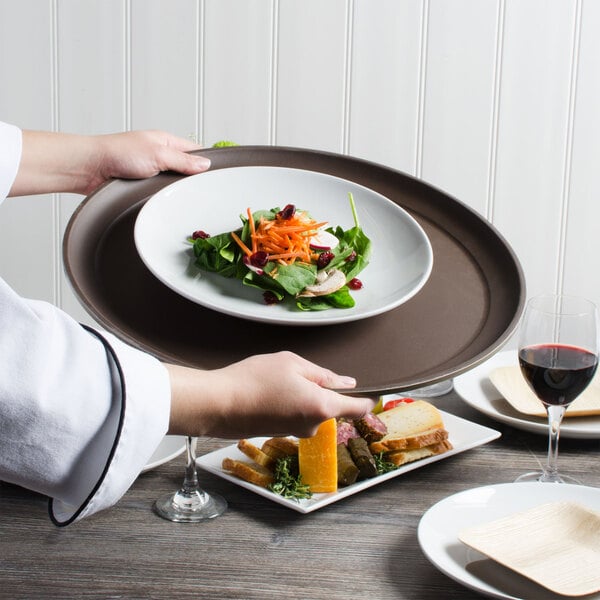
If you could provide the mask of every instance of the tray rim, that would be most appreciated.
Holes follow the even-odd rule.
[[[441,189],[424,180],[397,169],[361,158],[332,152],[299,147],[266,145],[242,145],[224,148],[208,148],[191,152],[191,154],[204,155],[213,161],[212,169],[224,169],[246,165],[279,166],[302,169],[295,162],[305,156],[311,159],[324,161],[323,166],[312,170],[346,178],[362,185],[366,185],[359,176],[355,178],[332,171],[334,163],[341,161],[345,165],[366,169],[373,178],[379,173],[400,179],[411,188],[423,189],[448,201],[445,212],[452,214],[458,211],[462,217],[468,217],[469,223],[488,233],[497,248],[501,249],[513,270],[512,274],[519,287],[514,313],[505,326],[484,349],[458,364],[453,355],[439,366],[435,375],[417,376],[401,384],[360,387],[354,389],[352,395],[377,392],[381,394],[405,391],[451,378],[466,372],[488,359],[504,346],[517,327],[526,302],[526,284],[523,269],[515,252],[501,232],[490,222],[467,204]],[[81,202],[70,217],[64,232],[62,253],[65,272],[75,294],[86,311],[100,324],[124,341],[154,355],[158,358],[190,366],[190,361],[158,347],[155,343],[142,342],[129,332],[125,331],[103,312],[98,309],[98,302],[88,296],[87,290],[77,280],[70,258],[73,248],[73,238],[79,218],[90,209],[95,209],[94,202],[97,196],[103,194],[109,186],[122,185],[127,189],[149,180],[134,180],[114,179],[103,184]],[[219,165],[218,160],[223,153],[251,153],[255,159],[242,163]],[[155,192],[145,195],[134,189],[137,199],[133,202],[126,203],[128,194],[124,193],[118,200],[127,204],[120,216],[142,204]],[[167,170],[150,179],[154,181],[161,179],[160,189],[187,176]],[[419,211],[417,207],[400,204],[411,214],[435,224],[432,215]],[[452,232],[444,229],[446,233],[471,256],[475,255],[467,240],[457,238]],[[277,163],[265,163],[260,160],[265,156],[278,158]],[[472,240],[476,237],[474,230],[469,228]],[[381,190],[375,189],[379,193],[386,195]]]

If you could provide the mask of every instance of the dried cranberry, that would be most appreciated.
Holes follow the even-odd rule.
[[[268,290],[263,293],[263,297],[265,304],[270,305],[271,305],[275,304],[279,302],[279,299],[274,292]]]
[[[331,261],[334,257],[334,253],[327,251],[325,251],[320,254],[317,260],[317,266],[320,270],[321,269],[327,266]]]
[[[286,220],[291,219],[294,215],[296,211],[296,209],[295,205],[291,204],[287,204],[284,208],[277,213],[277,216],[281,219]]]
[[[200,230],[198,230],[193,232],[192,237],[193,240],[200,239],[206,239],[210,237],[210,235],[204,231]]]
[[[348,287],[353,290],[358,290],[362,289],[363,285],[362,281],[361,280],[357,278],[352,278],[348,283]]]
[[[352,251],[350,255],[345,259],[345,262],[353,262],[356,260],[357,256],[357,255],[356,251]]]
[[[268,260],[268,254],[263,251],[257,251],[250,256],[250,263],[255,267],[259,268],[263,267],[267,264]]]

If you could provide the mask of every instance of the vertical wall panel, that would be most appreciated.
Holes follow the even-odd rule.
[[[22,0],[18,2],[1,0],[0,8],[0,120],[11,122],[25,129],[53,129],[51,10],[51,3],[37,0]],[[7,199],[0,208],[0,275],[22,295],[55,302],[55,278],[57,263],[55,252],[54,219],[55,199],[50,195],[38,197],[24,197]]]
[[[88,0],[81,2],[74,0],[58,0],[58,26],[59,92],[60,96],[59,113],[60,130],[95,134],[123,130],[126,126],[126,100],[125,21],[124,17],[126,4],[125,0]]]
[[[586,0],[582,3],[581,40],[576,85],[572,163],[569,193],[569,211],[568,215],[564,277],[564,289],[566,293],[586,295],[600,304],[600,113],[600,41],[598,34],[600,27],[600,3]]]
[[[207,146],[223,139],[229,139],[241,144],[269,144],[272,113],[271,91],[273,32],[273,20],[275,12],[275,2],[262,0],[205,0],[203,39],[204,71],[203,91],[204,107],[203,140]]]
[[[404,2],[385,0],[378,2],[375,11],[371,0],[356,0],[354,7],[349,142],[349,154],[388,165],[411,174],[415,173],[418,115],[420,51],[420,38],[422,15],[422,0],[411,0]]]
[[[598,158],[600,154],[600,82],[599,4],[591,0],[403,0],[342,0],[297,2],[293,0],[40,0],[0,0],[0,118],[26,127],[83,133],[101,133],[129,128],[162,127],[184,136],[194,134],[207,144],[226,137],[242,143],[273,143],[345,152],[413,173],[444,189],[488,216],[508,239],[524,265],[530,295],[550,288],[586,294],[600,302],[600,279],[594,276],[600,262]],[[20,293],[60,303],[77,318],[87,319],[61,274],[61,234],[80,195],[9,199],[0,209],[0,272]],[[40,252],[30,252],[32,237]]]
[[[126,12],[127,2],[123,0],[88,0],[81,2],[74,0],[58,0],[57,30],[58,34],[58,123],[61,131],[91,134],[105,133],[124,130],[127,126],[127,94],[126,29],[127,25]],[[61,284],[61,295],[60,302],[63,308],[81,320],[87,320],[87,316],[71,292],[69,284],[63,276]],[[83,198],[79,195],[62,195],[60,209],[61,235],[74,209]]]
[[[300,2],[293,0],[280,0],[278,44],[276,143],[280,145],[307,147],[340,152],[343,148],[344,100],[346,45],[347,2],[343,0],[331,0],[325,3],[318,0],[307,0]]]
[[[500,102],[498,146],[493,221],[506,236],[523,262],[529,295],[554,290],[557,283],[566,148],[575,14],[575,2],[527,1],[508,0],[506,4]]]
[[[158,0],[132,0],[131,5],[130,74],[131,78],[130,123],[132,129],[162,129],[183,137],[198,137],[198,94],[197,79],[199,57],[197,52],[198,0],[173,0],[169,2]]]
[[[487,216],[488,182],[493,123],[498,15],[498,0],[456,0],[450,3],[442,0],[431,0],[427,22],[427,35],[426,80],[423,119],[422,158],[419,175],[425,180],[443,189],[477,210]]]

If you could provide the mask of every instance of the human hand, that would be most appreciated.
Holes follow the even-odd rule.
[[[134,179],[151,177],[163,171],[171,170],[188,175],[200,173],[210,168],[210,160],[206,157],[190,154],[191,151],[202,149],[198,144],[163,131],[151,131],[135,131],[97,136],[96,139],[98,146],[96,154],[90,164],[90,176],[85,194],[91,192],[104,182],[114,178]]]
[[[203,371],[168,365],[172,384],[172,399],[170,433],[189,435],[208,435],[226,438],[236,438],[263,435],[294,435],[305,438],[314,434],[319,424],[332,417],[358,418],[373,408],[375,403],[372,399],[346,396],[332,390],[349,390],[355,387],[354,379],[336,374],[290,352],[253,356],[223,368],[212,371]]]

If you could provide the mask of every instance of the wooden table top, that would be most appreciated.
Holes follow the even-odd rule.
[[[490,484],[510,482],[522,473],[536,469],[546,456],[546,436],[521,431],[488,419],[464,404],[454,392],[433,401],[444,410],[500,431],[503,437],[491,443],[413,471],[304,516],[200,470],[203,487],[221,493],[229,502],[228,511],[216,520],[195,524],[176,524],[160,519],[150,509],[155,498],[181,485],[185,455],[140,476],[117,506],[62,530],[53,526],[47,515],[47,499],[12,485],[0,483],[0,598],[153,598],[268,599],[273,598],[324,599],[351,598],[428,600],[480,598],[478,594],[454,582],[429,563],[418,546],[417,527],[422,514],[436,502],[459,491]],[[600,487],[600,440],[561,439],[560,467],[592,486]],[[224,440],[199,439],[198,455],[228,444]]]

